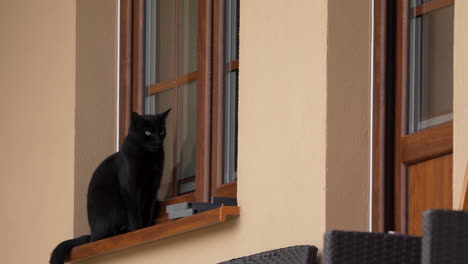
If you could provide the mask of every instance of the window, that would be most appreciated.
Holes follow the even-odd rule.
[[[429,127],[449,121],[453,119],[452,109],[453,107],[453,48],[454,8],[453,1],[444,1],[412,0],[411,4],[412,10],[412,15],[409,22],[409,60],[408,115],[408,133],[412,133],[420,131]]]
[[[186,201],[208,201],[210,196],[235,197],[237,192],[237,120],[239,57],[239,0],[125,0],[129,8],[127,13],[122,15],[125,27],[121,32],[120,129],[120,140],[126,135],[131,111],[147,114],[155,114],[173,108],[167,120],[167,135],[164,146],[166,155],[162,182],[158,197],[170,204]]]

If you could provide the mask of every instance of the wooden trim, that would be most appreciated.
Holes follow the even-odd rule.
[[[198,7],[198,37],[197,56],[199,76],[197,90],[197,122],[196,163],[196,189],[195,193],[196,201],[209,201],[210,170],[211,128],[211,67],[212,55],[211,51],[212,35],[212,0],[200,0]]]
[[[233,182],[231,183],[219,185],[216,189],[214,196],[223,197],[237,197],[237,182]]]
[[[120,144],[122,143],[127,133],[130,122],[131,104],[131,99],[132,91],[131,87],[132,83],[132,0],[121,0],[120,5],[120,49],[119,54],[120,52],[119,96],[119,135],[118,135]]]
[[[420,16],[436,10],[442,8],[455,4],[455,0],[432,0],[432,1],[419,5],[413,8],[412,9],[412,13],[413,17]]]
[[[74,261],[105,254],[120,250],[152,241],[159,240],[186,232],[196,230],[205,227],[225,222],[232,217],[239,216],[240,214],[240,208],[237,206],[224,206],[219,208],[176,220],[172,220],[165,223],[156,225],[146,228],[116,236],[93,242],[77,247],[73,248],[68,261]]]
[[[459,206],[459,210],[468,210],[468,163],[467,161],[465,172],[461,194]]]
[[[191,182],[195,180],[195,176],[191,176],[191,177],[184,178],[182,179],[178,179],[178,185],[187,183]]]
[[[386,0],[376,0],[374,8],[375,23],[374,30],[374,74],[373,107],[373,136],[372,140],[373,152],[372,162],[373,166],[372,197],[372,232],[385,232],[385,207],[385,131],[385,116],[386,66],[386,62],[387,16]]]
[[[213,8],[214,12],[213,21],[213,75],[212,120],[212,143],[211,150],[212,154],[211,167],[211,192],[213,196],[218,196],[217,191],[222,182],[224,163],[224,109],[224,84],[225,80],[224,57],[224,41],[225,21],[224,17],[225,7],[225,1],[214,1]]]
[[[195,201],[195,197],[194,193],[189,193],[191,194],[182,195],[175,197],[170,198],[165,200],[164,203],[164,207],[168,205],[185,202],[191,202]]]
[[[144,18],[145,20],[144,11],[144,0],[133,0],[133,31],[132,58],[133,56],[132,65],[132,111],[136,112],[143,113],[144,103],[144,38],[145,34],[144,29]]]
[[[178,120],[179,122],[178,109],[179,104],[178,101],[178,88],[179,87],[175,86],[173,92],[173,107],[175,111],[173,113],[173,161],[172,180],[173,178],[172,187],[172,192],[173,196],[179,195],[178,190],[178,154]],[[174,72],[176,80],[178,79],[179,71],[178,72],[179,66],[179,26],[180,28],[179,18],[180,0],[175,0],[175,12],[174,17],[175,21],[174,47]]]
[[[236,60],[230,61],[228,64],[228,71],[234,71],[239,69],[239,61],[238,59]]]
[[[452,153],[453,145],[453,121],[429,128],[419,132],[408,135],[402,138],[401,143],[401,160],[405,165],[409,165],[420,162],[440,156]]]
[[[180,76],[173,80],[170,80],[157,83],[153,84],[148,87],[148,94],[151,95],[165,91],[187,83],[194,81],[198,80],[197,79],[198,72],[193,72],[191,73]]]
[[[396,88],[395,93],[396,97],[395,116],[395,167],[394,171],[395,175],[395,231],[399,233],[407,233],[407,186],[406,170],[401,157],[401,138],[406,134],[407,126],[407,113],[406,96],[408,76],[408,34],[409,12],[409,0],[397,0],[396,37]]]

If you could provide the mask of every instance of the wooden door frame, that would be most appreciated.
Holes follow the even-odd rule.
[[[395,194],[394,198],[395,212],[394,218],[395,224],[395,231],[399,233],[406,233],[408,224],[407,222],[408,216],[407,203],[408,199],[407,194],[407,174],[401,156],[401,139],[406,134],[407,128],[407,95],[406,91],[408,80],[408,42],[409,0],[397,0],[396,9],[396,48],[395,95],[396,99],[395,104],[395,142],[394,185]]]
[[[435,126],[407,136],[407,97],[408,73],[409,19],[411,14],[409,0],[375,0],[374,11],[374,69],[373,128],[373,153],[372,160],[373,164],[372,207],[372,231],[383,232],[393,230],[399,233],[408,233],[408,179],[406,173],[406,167],[413,164],[444,155],[452,153],[453,147],[453,122],[449,122]],[[438,0],[446,6],[454,3],[454,0]]]
[[[396,98],[395,115],[396,119],[395,126],[395,195],[394,199],[395,207],[395,231],[399,233],[408,233],[409,229],[409,209],[408,176],[407,167],[414,164],[453,153],[453,121],[448,122],[441,124],[416,132],[409,134],[408,129],[408,95],[407,95],[409,79],[409,23],[411,18],[416,12],[418,8],[410,9],[410,0],[397,0],[397,10],[396,15],[397,19],[396,42],[396,81],[395,90]],[[454,3],[452,0],[438,0],[421,5],[423,6],[439,2],[444,2],[443,7]]]
[[[395,59],[395,51],[396,37],[395,22],[396,8],[395,1],[383,0],[375,0],[374,5],[374,53],[373,70],[374,74],[373,87],[373,123],[372,127],[373,133],[372,144],[373,148],[372,163],[372,231],[377,232],[385,232],[390,230],[394,230],[394,221],[393,217],[394,205],[394,157],[395,93]]]

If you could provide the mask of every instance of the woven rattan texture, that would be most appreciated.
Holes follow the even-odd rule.
[[[424,212],[423,221],[422,264],[468,264],[468,211],[431,210]]]
[[[350,232],[338,231],[325,232],[324,251],[324,263],[327,264],[421,264],[421,238],[419,237],[378,233]]]
[[[233,259],[232,260],[219,263],[217,264],[312,264],[314,263],[317,251],[317,248],[313,246],[294,246],[292,247],[282,248],[244,257]]]

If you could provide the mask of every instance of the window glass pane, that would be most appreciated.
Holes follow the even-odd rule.
[[[224,178],[224,183],[229,183],[237,180],[237,131],[238,133],[237,124],[238,124],[237,119],[238,93],[238,71],[227,72],[225,79],[225,125],[224,137],[225,153]]]
[[[453,6],[448,6],[411,19],[410,30],[410,62],[408,103],[408,132],[413,133],[432,126],[452,120],[453,98],[453,27],[454,10]]]
[[[178,194],[182,194],[188,192],[193,191],[195,186],[194,181],[196,162],[196,143],[197,99],[197,82],[195,81],[178,87],[178,136],[177,144],[178,160],[177,166]]]
[[[179,75],[182,75],[197,71],[197,34],[198,0],[179,0],[179,63],[178,68]]]
[[[145,114],[152,114],[161,113],[169,108],[173,109],[166,119],[166,138],[164,143],[165,157],[165,162],[162,181],[159,194],[160,200],[194,191],[195,185],[196,140],[196,100],[197,82],[193,81],[182,85],[174,89],[167,90],[154,95],[146,96],[145,103]],[[174,108],[174,98],[177,90],[177,109]],[[175,128],[174,124],[177,124],[177,133],[173,133]],[[174,148],[178,150],[174,154]],[[177,119],[173,118],[177,114]],[[177,134],[177,139],[173,138]],[[173,161],[176,157],[176,162]]]
[[[161,113],[171,106],[172,110],[166,121],[167,131],[164,145],[165,151],[165,162],[162,182],[158,196],[162,200],[189,192],[194,191],[195,185],[196,124],[197,86],[196,75],[191,75],[190,79],[181,75],[196,72],[197,68],[197,40],[198,0],[146,0],[145,7],[145,114],[152,114]]]
[[[148,85],[163,81],[175,79],[175,60],[176,22],[175,18],[176,10],[176,1],[172,0],[146,0],[145,33],[145,72],[146,76],[145,80],[147,85]]]
[[[225,31],[226,29],[225,37],[226,53],[225,51],[226,61],[229,62],[235,60],[239,58],[239,46],[238,48],[239,40],[239,0],[225,0],[226,12],[226,19],[225,24],[226,26]]]
[[[224,138],[224,172],[223,183],[229,183],[237,180],[237,130],[238,94],[238,77],[239,71],[238,67],[239,51],[239,0],[225,0],[226,13],[225,20],[225,59],[226,63],[225,72],[225,88],[224,93],[225,97]]]

